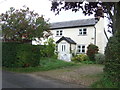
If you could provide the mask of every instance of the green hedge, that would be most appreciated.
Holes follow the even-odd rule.
[[[3,43],[2,44],[2,66],[9,67],[25,67],[32,66],[30,67],[38,66],[40,62],[40,50],[39,46],[36,46],[28,44],[22,44],[14,42],[5,42]]]
[[[105,66],[104,70],[107,74],[108,76],[107,77],[113,81],[113,82],[119,86],[120,86],[120,69],[119,71],[120,67],[120,42],[119,42],[117,37],[115,36],[114,36],[110,38],[105,51]]]

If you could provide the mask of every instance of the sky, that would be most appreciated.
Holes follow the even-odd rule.
[[[76,13],[71,11],[72,10],[66,11],[61,11],[59,15],[54,15],[56,14],[52,11],[50,11],[51,7],[51,1],[47,0],[0,0],[0,13],[4,13],[5,11],[9,10],[10,7],[15,7],[13,8],[19,9],[23,7],[24,5],[30,8],[31,12],[33,10],[37,13],[39,13],[39,15],[44,15],[45,20],[46,19],[50,19],[49,21],[50,23],[57,22],[66,21],[73,20],[82,19],[93,18],[94,16],[95,15],[89,16],[84,16],[80,11]]]
[[[9,7],[15,7],[13,8],[18,9],[23,8],[24,5],[28,7],[29,7],[29,8],[32,12],[33,10],[40,15],[44,15],[44,17],[47,21],[49,18],[49,23],[60,22],[65,21],[76,20],[81,19],[94,18],[94,15],[90,16],[84,16],[84,14],[82,12],[82,11],[75,12],[77,13],[70,11],[72,10],[66,11],[61,11],[59,15],[54,15],[56,14],[52,11],[50,11],[51,7],[51,1],[49,0],[0,0],[0,14],[5,12],[11,8]],[[105,28],[106,32],[108,30],[107,28],[107,24],[109,23],[105,22]],[[107,32],[109,37],[110,35],[111,37],[111,34]]]

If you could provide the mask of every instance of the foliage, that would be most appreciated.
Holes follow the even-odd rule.
[[[87,64],[95,64],[95,62],[94,61],[86,60],[88,61],[83,61],[80,63]]]
[[[41,58],[40,62],[40,66],[34,67],[18,68],[2,68],[5,70],[17,72],[33,72],[44,71],[56,69],[68,67],[76,65],[77,64],[75,64],[71,62],[66,62],[61,60],[50,58]]]
[[[41,64],[41,66],[45,68],[45,70],[48,70],[60,68],[67,67],[75,65],[74,63],[70,62],[66,62],[62,60],[55,59],[51,58],[43,58]]]
[[[54,40],[51,38],[49,38],[44,44],[46,45],[42,46],[45,48],[41,48],[40,51],[42,57],[57,57],[57,55],[53,52],[55,51],[55,47]]]
[[[105,55],[100,53],[96,54],[95,55],[95,60],[97,64],[104,64],[105,62]]]
[[[120,85],[120,69],[119,71],[120,67],[120,50],[119,52],[120,48],[120,42],[119,44],[120,40],[119,37],[120,39],[120,37],[112,36],[114,37],[111,37],[107,45],[105,52],[105,61],[106,59],[104,71],[107,73],[106,76],[107,77],[109,77],[112,82],[116,82],[116,85],[117,83],[119,87]],[[120,36],[120,33],[119,34]]]
[[[19,43],[2,43],[2,66],[9,67],[15,67],[16,59],[17,59],[16,56],[17,52],[16,54],[17,48],[17,44]]]
[[[10,10],[6,11],[6,13],[2,13],[0,16],[2,21],[1,20],[2,24],[2,33],[4,34],[2,34],[4,38],[5,41],[20,41],[20,42],[32,40],[36,38],[47,37],[50,35],[49,26],[48,22],[44,20],[46,19],[43,18],[43,16],[39,16],[38,13],[33,12],[35,11],[30,11],[28,7],[24,7],[24,9],[16,9],[12,7],[11,6]],[[44,35],[43,31],[44,32],[45,31],[49,33],[49,34]]]
[[[85,61],[89,61],[89,59],[87,55],[84,54],[80,54],[75,56],[72,58],[72,61],[79,62]]]
[[[120,21],[115,18],[118,17],[119,17],[120,7],[119,9],[120,5],[120,2],[111,2],[107,3],[109,2],[105,2],[99,1],[101,2],[97,1],[99,2],[88,2],[90,1],[86,2],[72,2],[57,0],[59,1],[52,1],[51,11],[55,12],[57,16],[58,13],[59,15],[59,12],[63,10],[67,11],[68,10],[73,10],[71,11],[76,12],[80,11],[80,9],[82,10],[84,15],[89,15],[94,14],[96,18],[97,16],[100,17],[104,17],[103,13],[106,13],[107,14],[107,18],[111,21],[110,22],[108,26],[112,28],[112,30],[113,31],[107,30],[113,34],[115,34],[117,24],[118,25],[120,24],[116,22]],[[113,9],[114,7],[114,11]]]
[[[95,61],[95,54],[97,54],[99,50],[98,48],[99,47],[93,44],[89,44],[91,45],[88,45],[87,50],[87,54],[88,56],[91,61]]]
[[[30,67],[28,66],[34,67],[39,65],[40,61],[40,57],[39,52],[40,54],[39,46],[35,46],[28,44],[23,44],[12,42],[3,42],[2,47],[2,66],[7,67],[13,68],[16,67]]]
[[[102,75],[102,78],[98,81],[92,84],[91,87],[94,88],[120,88],[108,78],[104,77],[106,75]]]

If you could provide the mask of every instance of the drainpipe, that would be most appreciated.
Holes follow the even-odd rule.
[[[108,42],[109,39],[105,30],[105,27],[104,29],[104,33]]]
[[[94,34],[94,45],[96,45],[96,27],[94,26],[95,33]]]

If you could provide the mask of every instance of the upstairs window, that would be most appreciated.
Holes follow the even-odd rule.
[[[79,35],[87,35],[87,29],[85,28],[81,29],[79,29]]]
[[[61,30],[57,30],[56,32],[56,36],[62,36],[63,35],[63,31]]]
[[[77,48],[77,53],[85,53],[85,45],[78,45]]]

